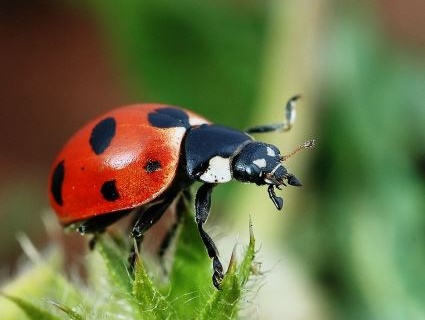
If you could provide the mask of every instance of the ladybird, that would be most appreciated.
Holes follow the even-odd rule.
[[[314,140],[307,141],[288,156],[282,156],[278,148],[273,145],[255,141],[251,134],[265,132],[290,130],[295,118],[295,96],[287,102],[285,121],[277,124],[260,126],[241,131],[215,124],[192,112],[182,108],[158,104],[136,104],[117,108],[90,122],[72,136],[53,163],[49,181],[49,198],[62,226],[77,226],[76,230],[83,234],[98,234],[122,217],[132,214],[134,218],[131,235],[138,242],[147,230],[156,223],[177,198],[177,209],[180,203],[186,202],[190,195],[189,188],[195,181],[202,182],[195,196],[195,219],[200,236],[213,263],[213,284],[218,289],[223,278],[223,268],[218,256],[218,252],[212,239],[203,228],[210,212],[212,191],[215,186],[233,180],[267,186],[268,195],[278,210],[283,208],[283,199],[275,194],[275,188],[279,189],[287,184],[300,187],[300,181],[283,166],[282,162],[299,150],[313,146]],[[163,241],[160,252],[164,252],[176,228],[177,220]]]

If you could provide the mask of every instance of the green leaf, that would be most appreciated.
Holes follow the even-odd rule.
[[[81,315],[72,309],[62,304],[58,303],[54,301],[49,301],[49,303],[56,307],[58,309],[62,311],[72,320],[84,320],[85,318]]]
[[[126,266],[126,261],[122,254],[117,247],[113,245],[112,241],[104,236],[101,236],[97,242],[96,247],[98,251],[102,257],[106,265],[107,269],[107,274],[109,277],[112,284],[119,288],[125,293],[131,294],[132,292],[131,278],[128,270]]]
[[[19,241],[26,254],[33,262],[33,266],[2,287],[2,291],[8,296],[17,297],[32,297],[41,301],[43,297],[48,297],[55,300],[66,299],[66,301],[60,301],[69,305],[78,305],[81,310],[87,310],[91,305],[88,301],[85,290],[80,290],[76,284],[70,281],[58,271],[63,267],[63,253],[57,247],[53,247],[47,254],[41,255],[28,238],[24,235],[19,235]],[[7,319],[13,319],[18,318],[17,313],[21,314],[20,310],[13,305],[6,300],[0,300],[0,307],[2,318]]]
[[[219,292],[213,288],[211,278],[211,262],[199,236],[193,217],[186,211],[179,231],[181,236],[176,246],[176,252],[173,264],[168,290],[165,295],[150,277],[144,266],[144,262],[137,256],[134,273],[134,280],[127,269],[125,260],[129,249],[118,245],[110,236],[105,235],[97,241],[97,250],[91,253],[87,261],[88,269],[88,287],[76,277],[72,282],[68,280],[57,270],[42,260],[41,255],[36,260],[40,260],[36,265],[42,268],[48,276],[36,286],[44,289],[33,295],[40,301],[45,300],[62,312],[66,318],[74,320],[107,318],[150,319],[185,319],[188,315],[192,318],[196,317],[196,312],[201,311],[198,319],[236,318],[244,286],[251,273],[251,267],[254,256],[254,238],[250,227],[250,244],[241,264],[237,265],[234,253]],[[8,319],[19,318],[20,310],[26,313],[30,319],[59,319],[54,309],[44,308],[42,304],[38,305],[22,299],[23,291],[13,291],[9,285],[4,295],[18,307]],[[18,282],[28,285],[34,285],[32,273]],[[14,298],[19,292],[20,298]]]
[[[106,299],[108,306],[105,310],[111,315],[117,316],[121,314],[128,314],[129,317],[133,317],[136,319],[144,319],[140,312],[139,304],[133,294],[133,280],[127,268],[127,259],[128,251],[118,246],[110,237],[103,235],[96,244],[97,249],[104,261],[106,266],[106,275],[109,279],[108,284],[105,289],[110,291],[109,295]]]
[[[253,267],[253,263],[255,256],[255,240],[253,230],[252,222],[250,216],[249,223],[249,232],[250,238],[248,247],[247,247],[245,255],[243,260],[240,266],[239,267],[238,277],[239,283],[243,286],[246,284],[252,272]]]
[[[138,255],[135,265],[135,279],[133,283],[133,294],[136,299],[142,315],[144,319],[157,319],[176,318],[175,311],[172,306],[153,283],[146,271],[143,262]]]
[[[4,297],[13,302],[26,314],[29,319],[34,320],[59,320],[61,319],[50,311],[42,308],[24,299],[12,296],[6,294],[2,294]]]
[[[213,289],[211,278],[212,273],[211,266],[211,261],[208,256],[197,229],[193,216],[187,210],[182,218],[182,222],[178,231],[178,238],[170,278],[171,285],[169,295],[169,299],[173,304],[178,313],[183,315],[192,314],[194,310],[199,310],[206,302]]]

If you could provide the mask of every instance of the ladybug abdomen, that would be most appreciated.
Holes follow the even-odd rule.
[[[187,125],[180,122],[173,122],[174,117],[181,116],[194,121],[207,122],[201,118],[180,109],[167,107],[159,105],[134,105],[114,110],[89,123],[74,135],[66,145],[53,164],[50,182],[50,200],[61,221],[64,225],[77,221],[86,219],[98,215],[139,206],[154,200],[169,187],[175,176],[179,160],[181,143],[187,129]],[[168,111],[164,119],[162,112],[158,117],[157,110],[174,110],[172,114]],[[149,118],[155,119],[150,122]]]

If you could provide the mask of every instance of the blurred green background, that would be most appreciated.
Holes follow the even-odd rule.
[[[290,133],[258,135],[259,140],[275,143],[285,154],[309,138],[317,138],[317,147],[288,160],[287,168],[304,182],[304,187],[284,189],[285,207],[283,213],[276,211],[263,188],[235,183],[219,186],[213,196],[213,213],[207,228],[217,240],[223,261],[228,260],[233,243],[246,243],[248,215],[252,216],[257,242],[262,245],[257,257],[265,273],[245,304],[247,319],[425,319],[425,3],[419,0],[397,1],[342,1],[330,0],[304,1],[216,0],[34,1],[3,1],[0,5],[0,131],[3,140],[0,156],[0,279],[5,283],[16,271],[21,253],[15,237],[18,231],[27,232],[40,247],[47,243],[40,215],[47,210],[46,183],[50,162],[70,135],[93,116],[119,105],[134,102],[157,102],[183,106],[198,112],[214,122],[242,129],[252,125],[281,121],[283,103],[293,94],[302,93],[297,122]]]

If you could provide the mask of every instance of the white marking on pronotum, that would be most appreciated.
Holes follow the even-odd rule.
[[[271,148],[269,147],[267,147],[267,155],[273,157],[277,156],[276,155],[275,151]]]
[[[253,161],[253,163],[259,167],[259,168],[263,168],[266,167],[267,164],[265,159],[263,157],[262,159],[258,159]]]
[[[190,117],[189,118],[189,124],[192,126],[196,126],[201,125],[209,122],[205,121],[207,120],[197,117],[192,116]]]
[[[215,156],[209,160],[209,166],[205,171],[200,177],[201,181],[212,183],[223,183],[231,181],[232,177],[230,166],[230,158],[224,158],[219,156]]]

